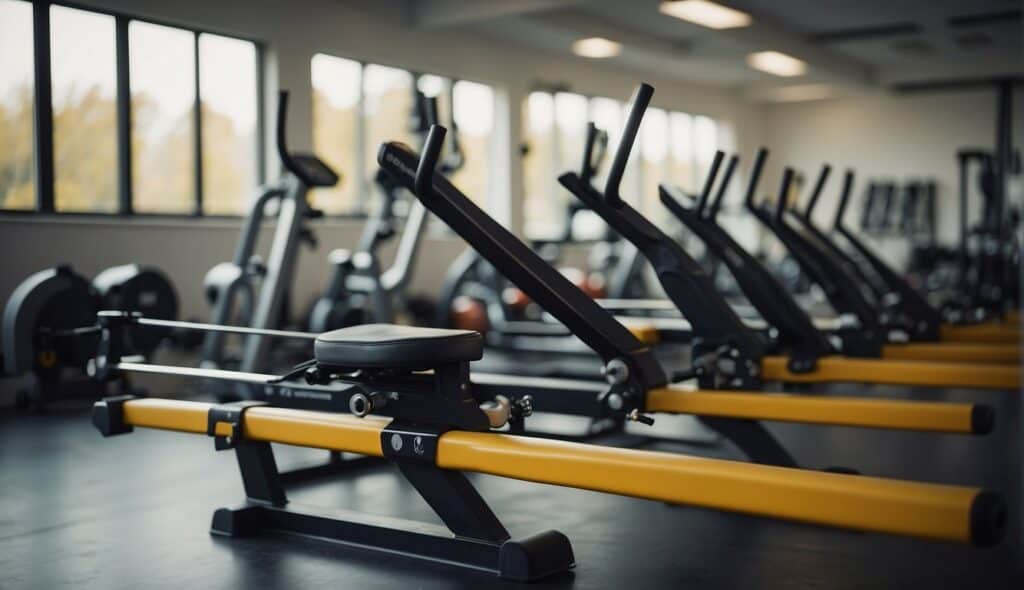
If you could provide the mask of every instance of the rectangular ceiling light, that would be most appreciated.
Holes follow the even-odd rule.
[[[772,90],[768,95],[769,100],[775,102],[798,102],[819,100],[833,98],[838,95],[834,88],[826,84],[805,84],[803,85],[786,86]]]
[[[597,59],[610,58],[618,55],[621,50],[621,44],[602,37],[590,37],[574,41],[572,45],[572,51],[578,56]]]
[[[775,51],[764,51],[760,52],[752,53],[747,56],[747,64],[752,68],[778,76],[787,77],[799,76],[806,73],[807,66],[805,62],[783,53]]]
[[[747,13],[717,4],[708,0],[679,0],[675,1],[662,1],[659,7],[659,11],[664,14],[709,28],[718,30],[736,28],[749,26],[752,22],[751,16]]]

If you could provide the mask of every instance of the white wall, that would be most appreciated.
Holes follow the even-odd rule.
[[[808,191],[824,162],[832,163],[833,171],[817,211],[822,222],[831,221],[844,170],[852,167],[858,175],[848,215],[851,220],[856,218],[867,178],[889,178],[897,181],[928,177],[938,180],[938,235],[940,241],[953,243],[958,237],[958,178],[956,150],[966,147],[978,147],[991,150],[995,143],[996,98],[994,88],[907,94],[880,93],[839,99],[770,105],[764,108],[764,138],[771,151],[768,170],[758,193],[775,195],[779,186],[782,165],[792,166],[804,173]],[[1019,146],[1024,135],[1024,102],[1018,99],[1015,104],[1016,116],[1014,137]],[[887,240],[882,243],[883,253],[896,258],[903,254],[900,240]],[[978,196],[976,184],[971,186],[973,196]]]

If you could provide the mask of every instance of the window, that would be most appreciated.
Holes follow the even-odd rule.
[[[16,0],[0,0],[0,143],[3,147],[0,151],[0,209],[33,209],[35,204],[35,190],[33,174],[33,103],[34,99],[32,13],[32,3]]]
[[[693,128],[693,117],[686,113],[672,112],[669,117],[671,144],[672,154],[670,180],[684,190],[692,193],[697,190],[696,184],[697,180],[694,169],[692,140]]]
[[[165,214],[240,213],[262,174],[258,68],[259,47],[253,42],[148,22],[124,15],[48,3],[41,9],[21,0],[0,0],[0,138],[5,147],[0,158],[0,209],[32,209],[62,213],[156,213]],[[49,61],[38,63],[34,48],[48,45]],[[48,39],[33,39],[33,30],[48,30]],[[34,87],[38,73],[49,89]]]
[[[133,209],[138,212],[188,214],[194,211],[195,172],[194,127],[195,87],[195,49],[193,32],[133,20],[129,25],[132,144],[132,192],[134,199]]]
[[[54,5],[50,9],[51,77],[53,104],[54,196],[56,211],[116,213],[118,206],[115,22],[112,16]]]
[[[480,205],[485,205],[484,200],[488,194],[490,141],[494,125],[494,95],[490,86],[460,79],[452,85],[451,100],[454,122],[465,158],[464,166],[453,175],[452,182]]]
[[[670,152],[669,147],[670,131],[667,112],[661,109],[649,108],[646,113],[641,125],[639,143],[634,149],[639,149],[641,165],[640,173],[641,189],[638,196],[640,208],[656,221],[663,221],[671,218],[660,203],[657,186],[662,182],[669,181],[669,166]]]
[[[422,140],[411,124],[416,90],[437,100],[439,121],[452,132],[454,127],[465,156],[464,166],[452,176],[452,181],[468,196],[484,205],[488,193],[490,138],[494,125],[494,96],[492,88],[487,85],[428,74],[417,75],[405,70],[377,64],[369,64],[318,53],[311,60],[311,75],[313,90],[314,151],[343,177],[340,187],[318,190],[314,195],[314,205],[330,214],[357,214],[367,212],[378,189],[374,180],[378,171],[377,154],[382,142],[399,141],[418,149]]]
[[[693,120],[693,153],[696,172],[696,181],[692,191],[699,192],[706,180],[717,149],[717,130],[715,121],[705,116],[696,116]]]
[[[524,159],[525,233],[530,239],[550,239],[560,236],[564,228],[569,196],[557,183],[556,176],[568,170],[578,171],[581,167],[587,120],[609,134],[608,153],[596,172],[593,185],[601,190],[605,186],[612,153],[616,150],[629,105],[614,99],[603,97],[587,97],[574,93],[536,91],[529,95],[523,106],[524,139],[529,149]],[[621,184],[622,196],[656,222],[676,225],[660,203],[657,186],[664,182],[676,184],[691,194],[698,191],[717,148],[731,149],[734,141],[731,127],[712,118],[651,107],[647,109],[636,144],[633,148]],[[594,228],[575,227],[574,232],[578,237],[600,235]],[[591,220],[585,218],[581,224],[592,225]]]
[[[361,85],[362,67],[358,62],[317,53],[311,60],[311,77],[313,89],[313,149],[321,159],[341,175],[341,180],[335,187],[316,189],[311,196],[312,205],[328,214],[338,214],[353,211],[359,207],[357,200],[361,190],[358,174],[357,141],[359,121],[358,112]]]
[[[256,163],[258,156],[257,125],[258,109],[255,91],[257,87],[257,57],[255,45],[251,42],[205,33],[198,36],[199,62],[199,90],[201,105],[202,136],[203,212],[214,214],[238,214],[246,206],[257,183]]]
[[[523,135],[527,150],[523,161],[524,179],[525,235],[535,239],[551,236],[558,236],[564,223],[565,209],[564,202],[553,197],[560,194],[557,183],[558,159],[555,152],[554,123],[555,119],[553,95],[545,92],[532,92],[526,100],[523,116],[525,131]]]
[[[413,74],[403,70],[369,63],[363,70],[363,113],[365,131],[364,166],[362,173],[363,178],[372,179],[378,170],[377,153],[381,144],[390,141],[398,141],[417,146],[409,125],[409,119],[413,106]]]

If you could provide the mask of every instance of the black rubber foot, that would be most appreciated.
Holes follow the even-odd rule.
[[[499,576],[504,579],[519,581],[529,581],[536,580],[569,570],[575,565],[574,555],[569,539],[563,534],[557,531],[547,531],[519,540],[511,540],[502,544],[499,554]]]

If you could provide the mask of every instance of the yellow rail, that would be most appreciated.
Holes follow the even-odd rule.
[[[942,325],[940,331],[941,340],[949,342],[977,342],[1000,343],[1020,343],[1022,338],[1021,327],[1018,323],[984,323],[971,325]]]
[[[872,359],[832,356],[820,358],[816,369],[808,373],[794,373],[787,368],[788,358],[783,356],[767,356],[762,359],[762,379],[773,381],[817,383],[830,382],[842,382],[940,387],[955,387],[1004,390],[1019,390],[1021,385],[1021,368],[1017,365],[947,363],[878,359]]]
[[[1022,364],[1021,348],[1017,344],[941,342],[935,343],[929,342],[885,345],[883,349],[883,358],[893,360],[908,360],[953,363]]]
[[[439,467],[502,476],[510,478],[842,528],[962,542],[992,542],[998,538],[1005,517],[1002,503],[992,494],[977,488],[922,483],[776,467],[656,452],[612,448],[491,433],[452,431],[439,438],[437,461]],[[278,408],[254,407],[245,412],[243,428],[248,439],[381,456],[380,435],[386,420]],[[209,404],[171,400],[143,399],[124,403],[124,420],[129,425],[205,434]],[[228,434],[227,424],[217,430],[220,434]]]
[[[648,392],[646,410],[651,412],[687,413],[695,415],[795,422],[828,425],[935,432],[984,434],[991,430],[994,417],[988,406],[960,403],[870,399],[842,397],[813,397],[801,395],[717,391],[689,391],[674,387],[655,389]]]

